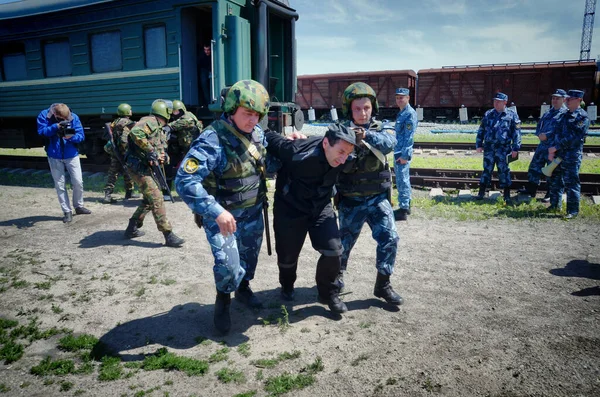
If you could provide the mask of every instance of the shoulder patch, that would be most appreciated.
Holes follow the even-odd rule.
[[[406,126],[406,130],[410,131],[414,128],[413,127],[412,123],[407,123]]]
[[[152,131],[148,125],[149,124],[145,124],[143,129],[145,133],[149,135],[152,134]]]
[[[194,158],[188,158],[184,164],[183,168],[186,173],[192,174],[196,172],[198,170],[199,166],[198,161]]]

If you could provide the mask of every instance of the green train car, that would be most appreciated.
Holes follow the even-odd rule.
[[[271,93],[272,110],[262,123],[277,132],[293,126],[300,130],[305,118],[294,102],[296,89],[296,62],[295,25],[298,15],[286,0],[160,0],[5,0],[0,5],[0,148],[27,148],[43,146],[43,142],[37,134],[35,120],[39,112],[53,103],[64,102],[79,115],[86,130],[86,140],[81,151],[89,157],[103,160],[103,124],[116,116],[116,108],[122,101],[132,105],[135,119],[148,114],[152,101],[158,98],[180,99],[206,124],[221,113],[222,92],[238,80],[251,78],[262,83]]]

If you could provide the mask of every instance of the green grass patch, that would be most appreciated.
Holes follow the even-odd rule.
[[[416,156],[412,159],[410,169],[425,168],[468,170],[483,170],[483,160],[481,156],[466,157],[444,156],[439,157],[427,156]],[[600,159],[583,158],[580,170],[580,173],[587,173],[600,174]],[[522,158],[511,163],[510,166],[511,171],[528,171],[531,158],[523,156]]]
[[[313,363],[301,369],[301,372],[305,372],[313,374],[320,372],[324,370],[324,365],[321,357],[317,357]]]
[[[224,361],[228,359],[228,354],[230,350],[228,347],[224,347],[213,354],[209,357],[208,362],[210,363],[214,363]]]
[[[26,326],[19,326],[13,329],[10,334],[11,339],[27,339],[31,342],[32,341],[43,339],[47,339],[55,335],[63,333],[69,333],[72,331],[65,328],[59,329],[55,327],[45,330],[40,330],[38,320],[34,316],[29,322]]]
[[[115,357],[105,356],[102,360],[100,367],[99,375],[98,379],[101,381],[112,381],[120,379],[124,374],[123,366],[121,364],[121,360],[119,357]]]
[[[19,324],[18,321],[14,320],[10,320],[5,318],[0,318],[0,329],[4,329],[13,328],[17,326]]]
[[[60,359],[53,361],[49,356],[44,359],[38,365],[31,368],[30,373],[37,376],[58,375],[60,376],[70,374],[75,372],[75,363],[71,360],[64,359]]]
[[[256,390],[252,390],[245,392],[236,394],[232,397],[252,397],[256,396],[257,392]]]
[[[222,368],[215,373],[217,377],[221,382],[225,383],[229,383],[234,382],[238,384],[244,383],[246,382],[246,378],[243,372],[234,370],[227,368]]]
[[[0,393],[6,393],[10,391],[12,389],[6,385],[7,384],[1,383],[0,384]]]
[[[488,220],[496,218],[501,219],[552,219],[560,217],[562,213],[549,213],[546,207],[543,203],[535,201],[518,203],[509,205],[505,204],[502,197],[495,201],[488,199],[480,201],[460,199],[453,197],[443,197],[445,198],[433,200],[428,198],[416,198],[412,200],[412,204],[415,209],[419,209],[419,215],[429,219],[438,218],[466,221]],[[600,221],[600,206],[595,205],[588,200],[583,198],[580,202],[580,211],[578,219],[582,219],[594,221]],[[566,205],[563,205],[563,210],[562,215],[564,215]],[[414,217],[417,211],[413,212]]]
[[[476,134],[458,133],[428,134],[429,133],[416,133],[414,136],[415,143],[422,142],[446,142],[475,143],[476,138]],[[539,139],[533,134],[522,134],[522,144],[539,144]],[[600,145],[600,137],[594,136],[588,136],[586,139],[585,145]],[[465,126],[464,130],[469,129],[477,130],[480,127],[477,125]],[[432,127],[432,129],[443,129],[443,127]]]
[[[267,378],[265,382],[265,390],[273,396],[278,396],[289,392],[293,390],[299,390],[311,385],[316,381],[312,374],[300,374],[296,375],[285,373],[284,374],[277,376]]]
[[[189,376],[194,376],[203,375],[208,371],[209,365],[206,361],[193,359],[191,358],[176,356],[175,354],[168,352],[166,348],[161,348],[153,355],[146,357],[143,362],[141,368],[148,371],[161,369],[166,370],[176,370],[184,372]]]
[[[280,362],[286,360],[290,360],[295,359],[301,356],[301,351],[293,351],[291,352],[284,352],[279,354],[276,358],[268,359],[264,359],[252,360],[251,364],[259,368],[272,368],[276,366]]]
[[[245,357],[249,357],[251,353],[250,352],[250,346],[247,341],[238,346],[237,350],[239,354]]]
[[[4,360],[4,364],[9,364],[18,360],[23,356],[24,350],[24,346],[12,340],[7,340],[4,344],[0,349],[0,360]]]
[[[68,351],[89,350],[93,349],[99,341],[96,337],[88,334],[83,334],[78,336],[74,336],[71,334],[69,334],[59,340],[58,347],[62,350]]]

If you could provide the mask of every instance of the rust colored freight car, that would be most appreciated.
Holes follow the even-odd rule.
[[[416,103],[424,109],[424,120],[433,120],[443,119],[454,120],[458,119],[458,108],[462,105],[468,108],[469,118],[483,116],[484,112],[492,107],[492,98],[496,92],[505,92],[509,97],[508,103],[515,102],[521,120],[538,119],[541,104],[545,102],[550,105],[550,97],[556,88],[584,90],[584,102],[589,103],[596,100],[596,81],[597,65],[595,61],[554,61],[556,62],[458,66],[444,67],[440,69],[419,70]]]
[[[399,87],[409,88],[411,95],[411,104],[414,104],[416,81],[416,74],[412,69],[387,71],[363,72],[342,73],[298,76],[297,81],[296,103],[305,111],[312,107],[315,111],[317,119],[324,115],[328,116],[332,105],[341,113],[341,100],[343,92],[348,85],[355,82],[364,82],[370,85],[376,92],[379,105],[379,118],[394,119],[398,111],[395,102],[395,89]]]

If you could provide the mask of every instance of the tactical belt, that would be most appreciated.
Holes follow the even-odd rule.
[[[226,207],[242,202],[249,199],[257,197],[259,194],[259,188],[251,190],[244,192],[240,192],[232,194],[226,195],[218,194],[218,202]]]
[[[252,185],[260,182],[261,178],[260,176],[255,174],[248,177],[243,178],[229,179],[219,179],[219,189],[226,190],[233,190],[240,187],[245,186]]]
[[[364,173],[342,174],[339,175],[340,183],[356,184],[356,181],[365,180],[371,180],[376,179],[387,180],[391,179],[391,173],[389,169],[384,170]]]
[[[359,184],[352,184],[352,188],[345,188],[341,186],[338,186],[338,190],[339,190],[341,194],[351,193],[356,192],[367,191],[382,192],[389,189],[391,186],[391,181],[387,180],[388,181],[383,181],[379,183]]]

